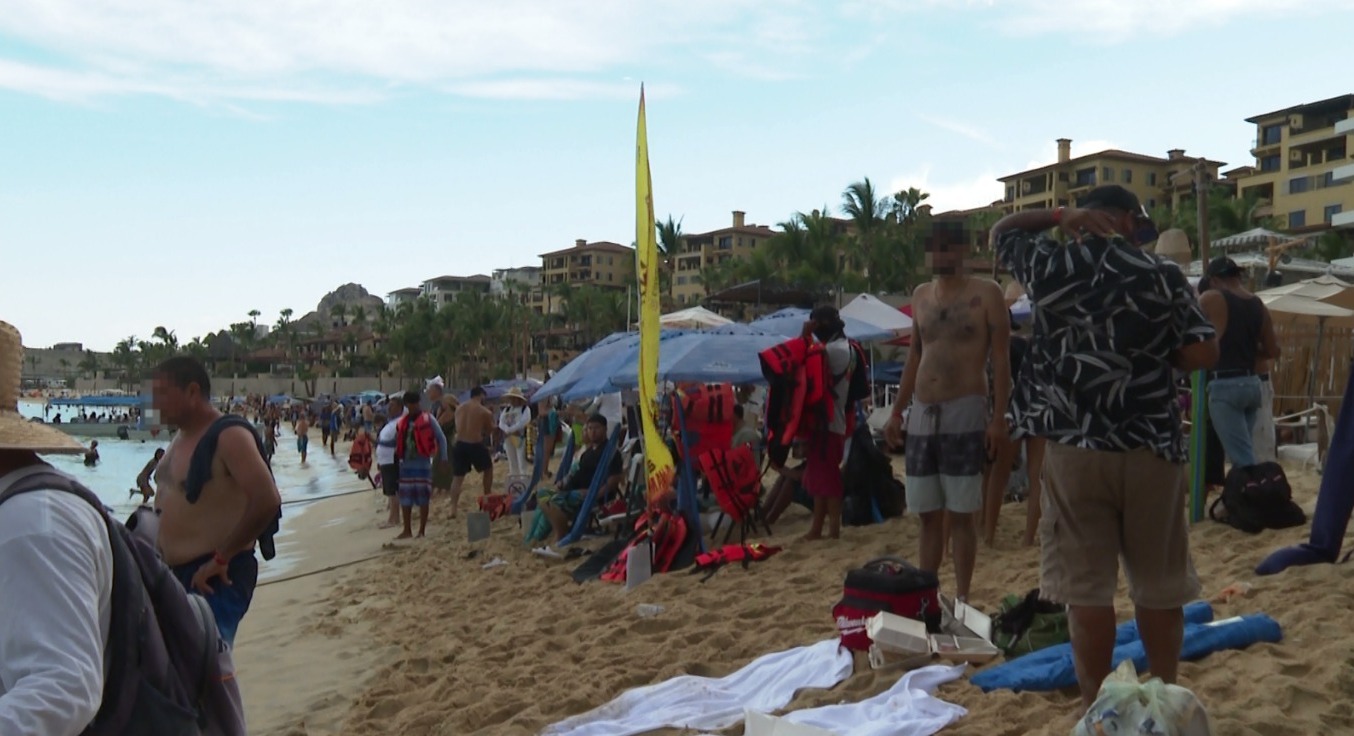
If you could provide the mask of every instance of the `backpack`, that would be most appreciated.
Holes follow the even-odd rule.
[[[993,643],[1011,658],[1070,641],[1070,634],[1067,607],[1039,599],[1040,590],[1036,588],[1025,595],[1009,594],[1002,599],[998,613],[993,619]]]
[[[847,339],[852,353],[852,361],[850,371],[850,380],[847,395],[847,401],[848,407],[854,406],[856,402],[867,399],[871,396],[870,363],[868,354],[858,341]]]
[[[1232,468],[1226,478],[1222,493],[1210,506],[1209,515],[1213,520],[1226,523],[1246,533],[1255,534],[1265,529],[1280,529],[1300,526],[1306,523],[1305,513],[1292,499],[1290,486],[1283,469],[1277,462],[1265,462],[1250,466]],[[1219,504],[1225,512],[1225,517],[1219,513]]]
[[[939,632],[941,621],[938,577],[933,573],[919,570],[903,559],[891,557],[879,557],[867,562],[861,567],[847,572],[843,588],[843,596],[831,611],[839,632],[842,647],[855,651],[868,651],[872,642],[866,629],[867,620],[882,611],[925,622],[929,632]]]
[[[220,638],[213,613],[205,599],[194,593],[187,593],[144,533],[134,532],[113,519],[91,490],[54,470],[29,475],[0,493],[0,504],[21,493],[51,489],[76,495],[96,509],[106,524],[112,555],[112,580],[109,636],[105,652],[105,678],[102,702],[93,722],[82,732],[83,736],[244,736],[246,732],[243,708],[229,645]]]

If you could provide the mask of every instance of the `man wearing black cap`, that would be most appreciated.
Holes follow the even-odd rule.
[[[1210,373],[1207,386],[1209,418],[1233,467],[1246,467],[1256,464],[1253,437],[1259,411],[1263,402],[1262,383],[1256,368],[1262,363],[1278,359],[1280,351],[1269,312],[1261,299],[1246,289],[1242,283],[1242,269],[1231,259],[1224,256],[1211,260],[1207,270],[1210,286],[1200,297],[1200,306],[1219,334],[1219,360]]]
[[[1036,304],[1033,336],[1025,368],[1031,380],[1018,382],[1011,406],[1015,433],[1047,438],[1039,531],[1041,546],[1041,592],[1044,598],[1068,604],[1074,661],[1084,705],[1090,706],[1110,669],[1117,620],[1113,606],[1121,557],[1151,672],[1167,683],[1175,682],[1183,634],[1183,606],[1201,591],[1189,554],[1185,508],[1187,456],[1173,372],[1213,368],[1219,353],[1214,331],[1180,269],[1137,247],[1156,238],[1156,230],[1134,194],[1116,185],[1093,189],[1077,208],[1025,211],[1003,217],[991,230],[998,255]],[[1063,244],[1041,233],[1056,226],[1068,240]]]
[[[836,308],[825,305],[814,309],[804,327],[803,339],[815,337],[823,344],[830,376],[828,386],[832,401],[832,411],[826,430],[807,444],[803,480],[803,487],[813,499],[813,514],[810,529],[805,540],[821,539],[826,521],[828,537],[839,538],[844,488],[842,466],[844,461],[846,441],[854,429],[854,407],[848,406],[848,394],[854,358],[854,353],[844,333],[845,324]]]

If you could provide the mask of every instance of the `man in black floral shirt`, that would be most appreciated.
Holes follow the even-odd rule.
[[[1089,707],[1110,668],[1116,621],[1113,605],[1121,556],[1152,674],[1174,683],[1183,634],[1183,606],[1201,590],[1188,553],[1186,452],[1172,371],[1210,368],[1219,355],[1214,333],[1181,271],[1137,247],[1157,237],[1136,196],[1119,186],[1102,186],[1089,193],[1078,208],[1019,212],[1005,217],[991,230],[999,258],[1023,285],[1034,304],[1034,329],[1026,369],[1030,380],[1019,382],[1012,403],[1012,425],[1017,434],[1040,436],[1048,440],[1044,466],[1046,484],[1041,503],[1041,589],[1045,598],[1068,604],[1074,657],[1083,703]],[[1041,233],[1055,226],[1069,238],[1064,245]]]

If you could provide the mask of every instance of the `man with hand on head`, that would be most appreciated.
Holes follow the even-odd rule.
[[[1068,604],[1074,662],[1084,706],[1090,706],[1110,669],[1116,626],[1114,604],[1119,561],[1122,557],[1151,673],[1169,684],[1175,682],[1183,634],[1183,606],[1201,591],[1190,559],[1185,511],[1187,455],[1173,372],[1211,368],[1219,355],[1214,334],[1181,270],[1139,247],[1156,239],[1156,229],[1134,194],[1113,184],[1093,189],[1077,208],[1024,211],[1003,217],[991,230],[998,256],[1038,306],[1026,368],[1029,379],[1018,384],[1011,408],[1016,433],[1046,437],[1041,521],[1041,593],[1046,599]],[[1042,233],[1056,226],[1070,239],[1064,245]]]

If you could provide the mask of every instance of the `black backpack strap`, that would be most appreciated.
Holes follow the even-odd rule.
[[[18,495],[36,491],[59,491],[77,496],[93,507],[103,520],[109,537],[112,565],[109,636],[105,646],[105,679],[102,703],[93,721],[84,733],[90,736],[123,733],[136,700],[135,691],[141,679],[137,676],[138,647],[141,616],[133,613],[143,610],[148,603],[139,570],[120,528],[112,518],[104,505],[90,489],[50,468],[31,474],[12,485],[0,494],[0,504]]]

